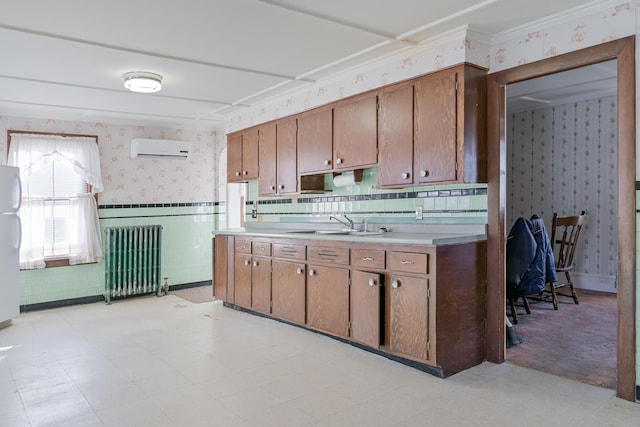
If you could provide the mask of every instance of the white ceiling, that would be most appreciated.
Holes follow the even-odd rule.
[[[464,25],[491,36],[584,4],[584,0],[322,0],[112,0],[97,2],[82,0],[19,0],[3,6],[0,21],[0,113],[19,116],[208,128],[219,126],[231,113],[378,58],[407,49]],[[123,74],[130,71],[148,71],[163,75],[163,90],[155,94],[133,94],[123,88]]]

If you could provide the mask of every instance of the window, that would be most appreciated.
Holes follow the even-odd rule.
[[[20,167],[23,193],[20,214],[23,225],[23,235],[20,256],[21,268],[26,269],[95,262],[102,259],[102,249],[94,190],[102,190],[96,137],[54,135],[10,132],[8,164]]]

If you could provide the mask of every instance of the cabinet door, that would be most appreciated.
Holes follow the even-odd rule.
[[[215,298],[224,301],[228,301],[227,293],[228,289],[229,277],[228,278],[229,267],[228,263],[229,257],[228,247],[229,239],[233,240],[233,237],[218,235],[213,240],[213,294]]]
[[[369,95],[352,101],[338,104],[334,109],[334,136],[334,170],[351,170],[362,167],[373,166],[377,165],[377,95]]]
[[[262,257],[253,257],[251,273],[251,306],[253,310],[270,315],[271,309],[271,287],[272,283],[271,274],[271,259]]]
[[[242,135],[238,133],[239,134],[227,135],[227,182],[237,182],[242,180]]]
[[[429,360],[428,344],[429,340],[429,279],[391,274],[388,288],[389,302],[389,343],[391,351],[423,360]]]
[[[234,267],[235,297],[235,304],[247,308],[251,308],[251,255],[240,254],[236,252]]]
[[[413,184],[414,143],[413,138],[413,109],[414,105],[413,94],[413,85],[406,85],[393,90],[383,92],[379,97],[378,126],[379,150],[378,183],[380,187],[399,187]]]
[[[353,340],[374,348],[378,348],[380,341],[380,308],[381,274],[358,271],[352,271],[352,282],[350,288],[350,310],[351,326],[350,335]]]
[[[272,314],[277,317],[301,324],[305,324],[306,282],[306,265],[303,263],[290,262],[275,260],[272,263]]]
[[[333,167],[332,162],[333,138],[332,126],[333,126],[333,109],[326,109],[321,111],[303,115],[298,118],[298,171],[301,175],[331,171]]]
[[[258,190],[260,195],[276,195],[276,170],[277,166],[276,157],[276,124],[267,124],[259,128],[259,169]]]
[[[344,337],[348,337],[349,307],[349,270],[344,268],[309,265],[307,277],[307,324],[312,327]]]
[[[258,179],[259,157],[259,133],[258,128],[252,128],[242,133],[242,169],[243,181]]]
[[[277,126],[277,192],[280,194],[289,194],[298,192],[297,179],[297,122],[295,118],[280,122]]]
[[[456,81],[458,74],[454,71],[424,77],[417,81],[415,87],[415,162],[414,169],[416,176],[413,182],[420,183],[447,181],[455,181],[457,177],[457,100]]]

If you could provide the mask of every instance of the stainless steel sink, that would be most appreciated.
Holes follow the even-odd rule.
[[[342,235],[365,236],[369,236],[383,234],[378,231],[367,231],[345,230],[295,230],[293,231],[287,231],[286,234],[307,234],[330,235]]]

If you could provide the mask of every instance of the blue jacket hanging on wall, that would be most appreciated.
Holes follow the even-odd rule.
[[[533,215],[531,219],[519,218],[512,227],[507,238],[506,251],[506,292],[507,298],[515,298],[541,292],[544,288],[546,283],[552,283],[557,281],[553,249],[543,221],[539,216]]]

